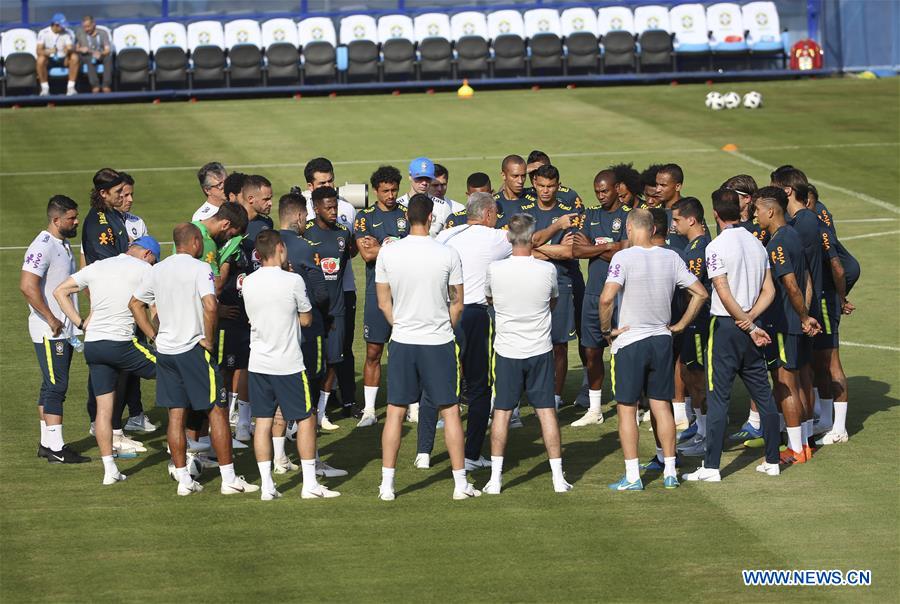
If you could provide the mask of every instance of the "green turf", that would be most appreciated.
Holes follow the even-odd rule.
[[[499,187],[499,159],[538,147],[552,156],[566,183],[589,200],[593,173],[615,161],[679,162],[687,173],[684,191],[708,203],[709,192],[731,174],[748,173],[766,183],[769,165],[791,163],[805,169],[835,216],[839,234],[863,265],[863,278],[851,296],[859,310],[841,326],[845,341],[893,348],[844,347],[843,359],[850,381],[849,444],[821,451],[812,463],[770,480],[753,472],[758,453],[726,453],[727,478],[721,485],[688,485],[666,492],[654,476],[643,493],[610,493],[605,487],[623,471],[614,415],[601,428],[563,429],[565,470],[576,490],[565,496],[553,495],[536,419],[526,411],[525,428],[511,433],[503,496],[452,503],[449,462],[439,438],[433,470],[412,469],[415,430],[407,430],[397,479],[398,499],[390,505],[377,501],[381,429],[353,430],[351,420],[319,440],[325,458],[351,471],[349,478],[330,481],[344,496],[329,503],[299,500],[299,475],[279,480],[286,497],[275,503],[218,495],[218,475],[204,474],[209,489],[197,497],[177,498],[167,472],[163,435],[147,438],[149,454],[120,464],[130,480],[112,488],[100,488],[100,463],[71,467],[49,466],[34,457],[38,432],[33,404],[39,380],[17,283],[22,250],[0,250],[0,384],[0,557],[0,596],[5,601],[321,600],[326,601],[550,601],[895,600],[900,584],[897,410],[900,331],[896,303],[900,296],[898,237],[848,238],[898,230],[900,98],[897,81],[838,80],[721,85],[716,89],[759,90],[766,100],[763,110],[708,112],[703,107],[706,86],[479,92],[467,102],[448,94],[240,101],[9,110],[0,112],[0,247],[25,246],[44,224],[43,209],[50,194],[67,193],[87,208],[91,174],[104,165],[128,170],[137,178],[135,212],[146,218],[151,232],[168,241],[173,223],[188,218],[202,200],[194,170],[211,159],[271,178],[277,195],[302,182],[302,165],[315,154],[335,160],[338,182],[361,182],[383,161],[404,168],[409,159],[425,153],[450,168],[450,195],[461,201],[466,174],[487,171]],[[739,572],[744,568],[873,569],[870,588],[745,588]],[[65,424],[67,439],[97,458],[83,408],[87,367],[75,357]],[[251,452],[238,454],[238,472],[259,481]],[[746,417],[746,396],[738,388],[731,418],[736,426]],[[581,376],[574,353],[565,399],[572,399]],[[842,187],[891,204],[891,210],[827,185]],[[152,383],[144,385],[144,400],[156,422]],[[652,436],[642,429],[642,459],[652,451]],[[737,144],[742,156],[719,151],[727,143]],[[577,414],[567,407],[560,418],[567,425]],[[488,476],[480,471],[473,477],[480,487]],[[847,222],[874,217],[885,222]]]

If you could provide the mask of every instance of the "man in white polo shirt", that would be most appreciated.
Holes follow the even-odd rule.
[[[303,476],[302,499],[336,497],[340,494],[318,484],[316,477],[316,421],[312,411],[312,395],[300,347],[300,328],[312,325],[312,309],[303,279],[299,274],[282,270],[287,261],[287,252],[279,231],[263,230],[256,238],[255,250],[262,266],[243,280],[242,295],[251,327],[249,369],[249,387],[252,413],[255,418],[254,448],[262,481],[261,500],[271,500],[281,497],[272,479],[272,460],[273,454],[272,431],[276,408],[280,408],[284,420],[298,422],[297,445]]]
[[[491,478],[482,491],[489,494],[501,493],[503,461],[511,415],[524,391],[535,410],[541,424],[542,434],[550,465],[554,490],[561,493],[572,489],[572,485],[566,482],[562,471],[561,440],[554,398],[554,359],[551,335],[551,311],[559,295],[556,266],[533,258],[532,248],[535,220],[530,214],[514,214],[508,221],[508,239],[511,244],[512,257],[492,263],[488,270],[484,287],[487,300],[493,305],[496,315],[495,359],[496,395],[491,437]]]
[[[195,211],[191,218],[192,222],[205,220],[215,215],[222,204],[228,201],[225,191],[225,182],[228,175],[225,167],[220,162],[209,162],[199,169],[197,176],[201,189],[206,197],[206,201]]]
[[[147,273],[134,293],[129,306],[138,326],[150,340],[155,340],[157,351],[157,406],[168,408],[167,439],[178,485],[177,495],[186,496],[202,490],[201,485],[192,479],[186,467],[185,418],[189,409],[208,413],[211,441],[217,454],[222,481],[220,492],[225,495],[259,490],[258,486],[249,484],[234,473],[227,402],[222,379],[212,354],[217,312],[214,279],[209,264],[198,259],[203,249],[203,239],[199,227],[183,222],[173,230],[175,253],[156,265]],[[159,326],[158,330],[148,318],[146,306],[156,304]]]
[[[126,476],[120,473],[113,458],[114,439],[112,418],[114,412],[120,376],[125,375],[125,379],[156,379],[155,355],[134,336],[134,319],[128,305],[134,292],[160,255],[160,245],[152,236],[146,235],[131,242],[125,253],[98,261],[88,265],[61,284],[54,292],[54,296],[65,314],[74,324],[85,331],[84,356],[87,361],[96,402],[95,434],[104,468],[103,486],[125,480]],[[83,319],[72,300],[72,295],[89,287],[91,308],[88,320]]]
[[[674,417],[671,403],[674,392],[672,334],[681,333],[693,320],[710,295],[689,270],[678,253],[652,244],[654,221],[649,210],[638,209],[630,211],[626,223],[627,237],[632,247],[617,252],[612,258],[600,301],[600,321],[602,335],[611,340],[610,374],[614,398],[617,403],[618,429],[624,455],[626,472],[620,480],[608,486],[613,490],[643,490],[638,459],[637,404],[644,393],[648,397],[651,410],[656,420],[655,431],[664,454],[664,488],[677,488]],[[672,300],[677,288],[686,289],[690,295],[688,307],[678,323],[670,325],[672,317]],[[612,331],[611,324],[614,304],[620,295],[618,328]]]
[[[706,248],[707,273],[713,284],[707,360],[707,435],[704,462],[698,470],[683,475],[684,480],[714,482],[721,481],[719,468],[727,424],[727,413],[735,377],[740,376],[752,400],[756,402],[765,444],[766,458],[756,470],[772,476],[779,474],[779,418],[769,381],[763,346],[771,342],[770,336],[754,322],[773,302],[776,292],[765,248],[751,232],[740,226],[741,218],[740,203],[738,197],[713,194],[713,207],[715,218],[721,232]]]
[[[467,200],[467,223],[440,232],[435,240],[457,250],[461,260],[466,298],[461,320],[455,329],[461,370],[465,377],[463,394],[468,402],[468,410],[465,447],[465,463],[467,472],[491,466],[481,453],[490,414],[491,385],[490,380],[490,342],[492,322],[485,295],[486,275],[490,263],[509,257],[512,249],[505,231],[494,228],[498,217],[496,203],[490,193],[473,193]],[[429,417],[434,408],[420,411],[419,434],[435,425],[436,417]],[[435,439],[432,431],[431,442]]]
[[[433,203],[427,195],[417,193],[409,201],[407,215],[410,231],[408,236],[383,248],[377,258],[375,279],[379,306],[393,329],[388,351],[387,384],[387,412],[382,437],[383,464],[379,498],[387,501],[394,500],[394,474],[400,445],[402,425],[407,406],[421,399],[439,408],[445,422],[445,442],[449,454],[454,482],[453,499],[464,499],[481,495],[466,480],[462,427],[458,403],[458,378],[453,329],[459,321],[463,308],[463,277],[459,255],[454,249],[435,242],[429,236],[432,220]]]

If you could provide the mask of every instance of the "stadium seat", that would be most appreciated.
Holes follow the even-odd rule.
[[[668,71],[673,68],[673,46],[670,32],[668,11],[665,7],[658,5],[649,5],[635,8],[634,15],[634,24],[638,35],[639,57],[639,67],[641,71],[663,70]]]
[[[490,49],[487,41],[488,37],[487,21],[483,13],[471,11],[454,14],[450,20],[451,30],[456,52],[456,71],[458,77],[485,77],[489,71],[489,65]]]
[[[561,25],[561,30],[565,40],[566,51],[565,58],[567,73],[581,72],[596,73],[599,63],[599,45],[597,16],[593,9],[579,7],[564,10],[560,15]]]
[[[682,59],[703,58],[708,68],[709,51],[709,38],[704,6],[700,4],[682,4],[671,7],[669,14],[669,20],[673,35],[673,43],[676,61],[682,61]]]
[[[265,83],[275,82],[296,83],[299,79],[299,69],[300,55],[298,50],[299,38],[297,27],[293,20],[286,18],[275,18],[263,22],[261,26],[261,37],[266,56]]]
[[[341,19],[339,38],[341,44],[347,46],[347,65],[346,76],[348,81],[373,81],[379,79],[379,57],[377,24],[373,17],[366,15],[352,15]]]
[[[238,19],[224,24],[225,44],[228,50],[229,66],[228,76],[230,85],[240,84],[249,85],[257,85],[261,83],[262,77],[262,36],[258,21],[247,19]]]
[[[333,22],[329,18],[321,17],[312,17],[298,22],[298,36],[302,54],[301,58],[303,67],[302,81],[316,80],[335,81],[337,73],[336,52],[337,38]]]
[[[197,85],[212,86],[224,84],[226,79],[226,65],[224,32],[220,21],[205,20],[189,24],[187,28],[188,45],[191,55],[192,71],[191,69],[192,86],[196,87]]]
[[[452,76],[453,60],[453,49],[450,41],[451,35],[450,19],[447,15],[440,13],[427,13],[414,17],[414,29],[415,39],[418,45],[420,75],[423,79],[448,77]]]
[[[710,48],[715,67],[721,67],[720,60],[733,58],[746,59],[749,55],[745,37],[745,30],[740,6],[733,3],[718,3],[707,7],[706,13],[707,23],[710,30]]]
[[[183,24],[172,22],[164,22],[152,26],[150,30],[150,40],[154,63],[152,78],[152,85],[154,89],[162,85],[183,87],[187,80],[188,69],[187,52],[187,33]]]
[[[598,9],[598,31],[601,37],[602,47],[602,58],[603,72],[611,69],[618,70],[631,71],[636,69],[636,54],[634,20],[631,10],[626,7],[606,7]]]
[[[501,75],[525,75],[526,69],[525,28],[521,13],[515,10],[501,10],[490,13],[487,18],[488,30],[494,54],[493,63],[493,73]]]
[[[783,68],[787,58],[786,47],[780,27],[779,16],[774,2],[768,1],[757,1],[742,5],[742,22],[747,31],[746,38],[751,60],[757,57],[768,59],[774,57],[781,57]]]
[[[532,9],[524,13],[525,31],[529,49],[529,73],[560,73],[564,67],[563,59],[562,28],[559,13],[554,9]]]
[[[378,40],[381,45],[382,59],[382,70],[384,79],[415,79],[416,71],[416,53],[414,27],[412,19],[404,15],[387,15],[379,18],[377,24]]]
[[[35,32],[29,29],[20,28],[4,31],[0,40],[0,51],[4,64],[4,95],[11,90],[28,93],[34,93],[37,86],[36,67],[36,52],[37,38]]]
[[[118,27],[113,31],[112,40],[115,54],[116,74],[119,88],[126,87],[146,88],[149,84],[150,76],[150,36],[145,26],[141,24],[126,24]]]

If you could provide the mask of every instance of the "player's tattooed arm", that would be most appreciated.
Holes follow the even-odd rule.
[[[449,310],[450,314],[451,325],[455,328],[459,321],[463,312],[464,300],[463,284],[451,285],[448,288],[448,294],[450,302]]]

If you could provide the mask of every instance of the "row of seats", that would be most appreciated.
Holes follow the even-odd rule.
[[[148,28],[140,24],[123,24],[110,31],[116,59],[117,82],[120,87],[165,87],[272,84],[339,80],[362,81],[514,76],[549,73],[595,73],[608,70],[667,70],[676,68],[678,56],[785,56],[777,11],[773,2],[757,1],[740,6],[733,3],[640,6],[634,9],[619,7],[553,9],[499,10],[485,14],[468,10],[450,16],[440,13],[383,16],[353,15],[340,19],[338,29],[329,17],[312,17],[298,21],[281,17],[260,23],[246,18],[224,23],[208,20],[191,23],[163,22]],[[6,89],[33,89],[36,34],[27,28],[5,31],[0,38]]]

